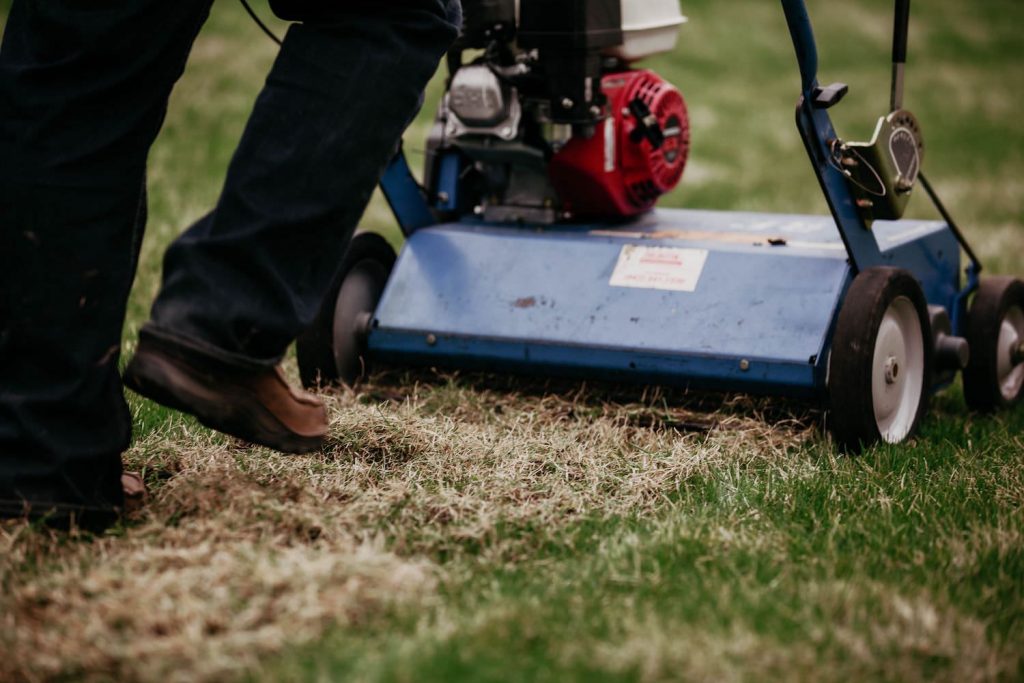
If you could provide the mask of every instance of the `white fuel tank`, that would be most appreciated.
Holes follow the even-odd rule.
[[[624,45],[609,48],[606,53],[628,62],[639,60],[652,55],[673,50],[677,44],[679,27],[688,20],[681,12],[678,0],[621,0]]]
[[[605,53],[628,62],[632,62],[657,54],[673,50],[677,44],[679,27],[688,20],[681,12],[678,0],[621,0],[622,26],[624,37],[624,44],[607,49]],[[519,15],[519,0],[515,0],[517,23]]]

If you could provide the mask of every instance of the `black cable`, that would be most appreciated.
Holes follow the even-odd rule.
[[[980,273],[982,269],[981,263],[959,227],[955,222],[950,214],[927,179],[923,172],[919,172],[918,178],[931,199],[933,204],[947,224],[975,267],[976,273]]]
[[[278,45],[282,45],[282,41],[271,30],[258,16],[251,7],[247,0],[239,0],[247,12],[253,20],[266,35]]]

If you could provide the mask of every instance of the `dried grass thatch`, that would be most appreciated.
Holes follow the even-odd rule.
[[[805,423],[796,419],[769,424],[751,415],[751,405],[719,405],[714,413],[671,406],[660,392],[627,394],[617,402],[578,386],[491,389],[479,378],[469,384],[452,376],[424,383],[416,375],[379,382],[329,397],[333,418],[331,443],[323,452],[307,457],[283,456],[220,438],[176,418],[135,445],[126,456],[127,466],[145,471],[151,490],[151,502],[121,534],[83,543],[17,524],[4,526],[0,541],[0,651],[0,679],[42,680],[62,675],[126,680],[215,679],[252,669],[263,655],[316,638],[331,624],[359,622],[394,609],[419,606],[430,599],[447,566],[437,560],[472,553],[482,562],[508,562],[541,540],[556,541],[580,517],[648,516],[656,511],[688,477],[765,460],[780,460],[809,433]]]

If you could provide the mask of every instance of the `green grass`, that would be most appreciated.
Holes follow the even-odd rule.
[[[510,529],[504,533],[525,534],[528,542],[509,557],[482,560],[475,546],[449,564],[439,606],[425,617],[420,611],[382,621],[366,629],[344,629],[292,653],[261,677],[415,681],[430,680],[1008,680],[1021,678],[1020,645],[1024,642],[1022,530],[1024,419],[1019,412],[1005,421],[976,423],[946,415],[928,422],[920,439],[910,448],[878,448],[857,459],[837,458],[820,442],[790,454],[785,461],[740,463],[683,481],[653,518],[582,519],[552,538],[542,529]]]
[[[353,392],[328,397],[333,416],[331,448],[322,455],[293,459],[236,443],[151,403],[130,396],[137,436],[125,463],[146,473],[153,497],[147,511],[104,538],[81,542],[20,525],[0,529],[0,678],[199,679],[431,681],[436,680],[869,680],[922,681],[1024,680],[1024,407],[993,418],[966,413],[958,385],[937,398],[918,436],[902,447],[878,447],[857,458],[839,457],[821,431],[821,415],[804,407],[768,400],[455,374],[391,372]],[[992,272],[1021,273],[1024,248],[1024,125],[1024,57],[1019,48],[1024,5],[1014,0],[973,3],[937,0],[915,5],[906,102],[924,124],[927,172]],[[692,0],[678,50],[647,63],[681,88],[691,109],[693,148],[685,179],[664,205],[824,214],[826,209],[792,122],[798,78],[781,11],[776,2]],[[150,222],[124,336],[129,353],[159,283],[160,256],[169,241],[215,202],[229,158],[275,51],[233,3],[217,3],[175,97],[150,162]],[[889,0],[808,3],[819,34],[823,80],[849,82],[852,92],[833,113],[841,136],[865,139],[888,102]],[[437,78],[405,144],[416,166],[441,84]],[[385,204],[376,198],[363,225],[401,241]],[[913,216],[934,216],[920,195],[910,205]]]

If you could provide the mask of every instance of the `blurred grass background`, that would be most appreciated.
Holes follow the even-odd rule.
[[[337,451],[322,461],[241,455],[237,445],[208,435],[190,420],[131,397],[139,428],[128,464],[159,470],[148,527],[125,529],[100,553],[14,541],[9,556],[26,557],[0,577],[11,595],[37,596],[50,585],[77,587],[79,577],[117,563],[120,553],[217,539],[222,519],[232,519],[227,540],[278,519],[252,552],[268,561],[295,548],[329,553],[329,526],[319,540],[292,524],[289,509],[303,487],[334,502],[322,479],[376,473],[365,494],[382,496],[357,526],[406,560],[433,563],[440,583],[412,607],[316,622],[319,635],[288,646],[292,622],[268,617],[287,645],[252,650],[260,665],[206,661],[160,648],[173,634],[139,634],[112,620],[99,640],[156,642],[149,661],[134,661],[114,646],[111,659],[88,658],[67,645],[57,671],[73,678],[161,678],[157,671],[216,680],[230,672],[266,679],[443,680],[1024,680],[1024,482],[1022,476],[1024,409],[994,419],[965,415],[958,386],[937,400],[919,438],[900,448],[880,447],[855,460],[839,458],[821,435],[804,438],[800,421],[778,426],[788,437],[771,436],[781,412],[760,402],[730,401],[715,420],[739,420],[745,431],[675,439],[662,426],[636,427],[634,415],[673,409],[659,393],[623,403],[582,386],[558,397],[520,395],[513,381],[502,395],[458,376],[435,379],[403,396],[387,383],[338,400],[345,411]],[[924,168],[992,272],[1022,273],[1024,246],[1024,49],[1024,4],[1018,0],[935,0],[914,3],[906,103],[922,122],[927,147]],[[792,120],[799,79],[781,8],[766,0],[691,0],[677,51],[645,62],[680,87],[691,109],[693,149],[683,184],[662,202],[667,206],[819,213],[827,211]],[[158,286],[161,254],[171,239],[214,205],[235,144],[276,51],[235,2],[214,4],[149,161],[150,221],[124,333],[129,353]],[[882,0],[808,0],[821,51],[821,81],[847,81],[852,93],[832,112],[841,136],[865,140],[888,105],[891,2]],[[546,492],[580,485],[562,458],[559,435],[570,429],[581,441],[593,425],[609,431],[609,439],[591,444],[595,458],[636,462],[602,483],[597,499],[615,500],[660,462],[712,463],[658,491],[656,503],[607,515],[598,504],[531,516]],[[502,434],[528,426],[515,452],[536,455],[539,464],[511,491],[492,443],[481,451],[474,432]],[[416,167],[442,84],[438,75],[405,144]],[[377,196],[362,226],[400,240],[388,209]],[[217,504],[201,497],[224,486],[212,463],[253,488]],[[442,457],[480,458],[482,469],[429,469]],[[362,505],[358,490],[320,511],[343,516]],[[265,589],[296,600],[307,588],[284,581]],[[231,631],[234,606],[256,598],[244,591],[227,606],[220,628]],[[935,216],[919,192],[910,208],[914,216]],[[480,532],[474,536],[444,515],[468,516]],[[156,569],[159,580],[174,585],[174,562]],[[242,577],[256,561],[247,554],[235,562]],[[412,491],[412,499],[383,496],[388,487]],[[444,507],[454,498],[475,510]],[[152,602],[138,611],[175,608]]]

